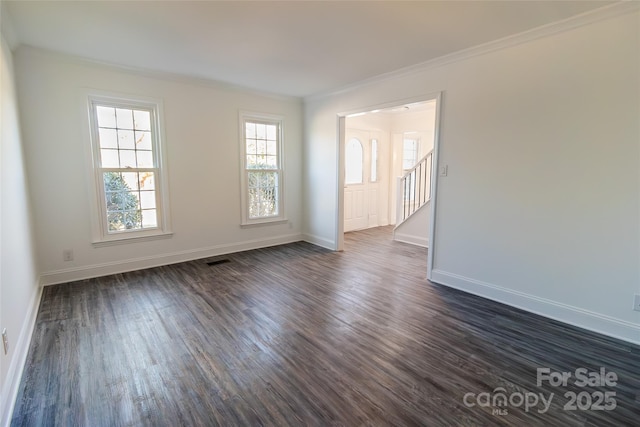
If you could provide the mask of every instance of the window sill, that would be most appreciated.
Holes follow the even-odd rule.
[[[243,228],[249,228],[257,226],[274,225],[280,224],[284,224],[288,222],[288,218],[276,218],[272,219],[269,219],[259,220],[255,222],[240,223],[240,227]]]
[[[97,241],[92,242],[92,247],[97,248],[118,245],[125,244],[142,242],[173,238],[173,232],[162,232],[162,233],[140,236],[131,236],[114,238],[109,240],[105,240]]]

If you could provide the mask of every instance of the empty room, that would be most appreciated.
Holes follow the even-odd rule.
[[[0,126],[1,159],[0,226],[0,426],[636,426],[640,419],[640,2],[619,1],[1,1]]]

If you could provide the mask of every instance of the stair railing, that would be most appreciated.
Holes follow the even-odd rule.
[[[433,158],[433,149],[420,160],[416,164],[412,169],[407,170],[403,176],[397,178],[397,196],[396,219],[396,226],[403,222],[421,207],[429,201],[431,196],[431,174]]]

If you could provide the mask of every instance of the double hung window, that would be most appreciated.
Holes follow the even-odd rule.
[[[89,101],[93,163],[98,215],[94,241],[110,241],[164,234],[168,232],[166,177],[161,147],[159,105],[155,103],[143,102],[111,98],[90,97]]]
[[[284,220],[282,149],[283,121],[281,117],[245,113],[241,113],[240,118],[241,129],[242,185],[242,223],[246,225],[251,224]]]

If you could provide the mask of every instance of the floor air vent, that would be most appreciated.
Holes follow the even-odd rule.
[[[214,266],[222,264],[228,263],[231,261],[228,259],[220,259],[222,260],[218,260],[207,262],[207,265],[212,266]]]

